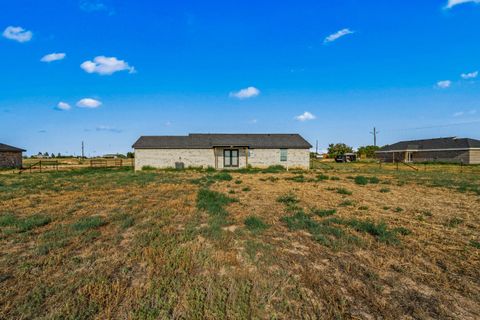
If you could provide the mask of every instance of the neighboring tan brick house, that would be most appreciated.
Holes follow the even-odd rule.
[[[266,167],[274,165],[281,165],[287,168],[301,168],[308,169],[310,164],[310,154],[309,150],[312,146],[302,137],[297,134],[190,134],[186,136],[143,136],[138,139],[133,146],[135,153],[135,170],[141,170],[145,165],[157,168],[168,168],[181,164],[185,167],[212,167],[218,169],[232,169],[250,166],[255,167]]]
[[[480,164],[480,141],[474,139],[450,137],[448,138],[443,138],[420,140],[404,141],[382,147],[376,154],[377,159],[387,162],[445,162],[469,164]]]
[[[22,166],[22,152],[23,152],[27,151],[25,150],[4,144],[0,143],[0,168],[21,168]]]

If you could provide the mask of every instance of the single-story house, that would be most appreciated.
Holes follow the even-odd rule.
[[[212,167],[218,169],[232,169],[250,166],[255,167],[266,167],[274,165],[281,165],[287,168],[301,168],[308,169],[310,164],[309,151],[312,146],[302,137],[298,134],[190,134],[186,136],[143,136],[138,139],[133,146],[135,153],[135,170],[141,170],[145,165],[157,168],[165,168],[182,166],[187,167]]]
[[[421,140],[404,141],[382,147],[376,154],[377,159],[387,162],[447,162],[469,164],[480,164],[480,140],[465,138],[447,137],[449,138],[441,138]]]
[[[26,150],[18,148],[8,145],[0,143],[0,168],[21,168],[22,166],[22,152],[25,152]]]

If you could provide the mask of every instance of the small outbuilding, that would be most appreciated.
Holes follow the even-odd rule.
[[[143,136],[138,139],[133,146],[135,153],[135,169],[140,170],[146,166],[158,168],[207,167],[218,169],[235,169],[249,166],[256,167],[266,167],[274,165],[281,165],[287,168],[301,168],[308,169],[310,162],[310,152],[311,144],[298,134],[190,134],[186,136]]]
[[[26,151],[26,150],[0,143],[0,168],[21,168],[22,166],[22,153]]]
[[[444,162],[470,164],[480,164],[480,140],[465,138],[450,137],[446,138],[442,138],[419,140],[403,141],[390,145],[385,146],[375,153],[378,160],[386,162]]]

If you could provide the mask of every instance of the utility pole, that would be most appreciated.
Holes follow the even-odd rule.
[[[316,155],[318,155],[318,140],[316,140]]]
[[[374,127],[372,132],[369,133],[372,134],[374,137],[374,146],[377,146],[377,134],[379,133],[376,129],[376,127]]]
[[[81,145],[82,147],[82,160],[84,157],[84,143],[83,140]]]

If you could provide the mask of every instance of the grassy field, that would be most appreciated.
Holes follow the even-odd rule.
[[[391,166],[352,164],[319,164],[311,171],[245,170],[240,172],[172,171],[147,171],[134,173],[130,168],[104,169],[88,169],[16,175],[6,173],[0,176],[0,319],[333,319],[480,319],[480,167],[468,167],[430,166],[418,171],[407,169],[397,171]]]

